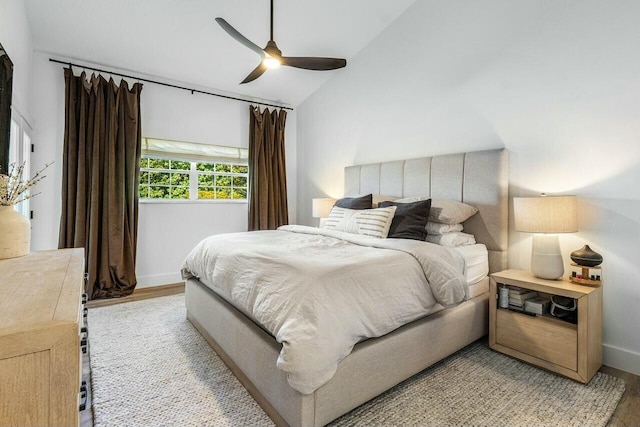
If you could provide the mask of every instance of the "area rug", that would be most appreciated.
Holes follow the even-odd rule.
[[[266,426],[272,422],[186,318],[183,294],[92,309],[89,311],[90,353],[92,373],[92,395],[95,426]],[[338,419],[332,425],[339,426],[605,426],[624,391],[623,380],[598,372],[587,386],[531,366],[490,350],[483,341],[475,343]]]

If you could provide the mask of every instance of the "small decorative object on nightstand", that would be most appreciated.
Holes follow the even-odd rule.
[[[509,270],[491,274],[490,289],[489,344],[492,349],[583,383],[588,383],[602,365],[602,287],[591,287],[578,285],[566,279],[560,281],[540,279],[528,272],[515,270]],[[547,313],[542,309],[539,313],[532,310],[523,313],[498,307],[499,289],[504,286],[537,292],[541,298],[550,298],[553,302],[552,313]]]
[[[601,269],[600,265],[603,260],[602,256],[590,248],[588,244],[582,247],[582,248],[571,253],[571,259],[575,262],[570,265],[581,268],[581,273],[579,276],[575,271],[569,278],[572,282],[589,286],[599,286],[602,284],[600,270]],[[591,270],[599,270],[595,273],[591,273]]]
[[[591,249],[588,245],[584,245],[582,248],[571,253],[570,258],[578,265],[588,267],[595,267],[599,265],[603,262],[603,257],[599,254]]]
[[[569,276],[570,281],[578,284],[590,286],[598,286],[602,285],[601,274],[599,270],[601,270],[601,266],[590,267],[573,263],[570,265],[581,269],[581,274],[579,275],[574,271],[571,276]],[[592,274],[590,270],[598,270],[597,274]]]

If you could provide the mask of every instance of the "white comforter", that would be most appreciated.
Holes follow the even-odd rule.
[[[183,274],[187,277],[196,277],[268,330],[283,347],[276,365],[288,374],[289,385],[305,394],[311,393],[324,384],[333,376],[340,361],[350,353],[354,345],[363,339],[381,336],[413,320],[464,300],[468,293],[468,287],[451,254],[444,248],[430,243],[399,239],[380,239],[302,226],[283,226],[279,230],[217,235],[205,239],[194,248],[184,262]]]

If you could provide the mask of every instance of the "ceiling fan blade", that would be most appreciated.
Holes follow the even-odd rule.
[[[268,68],[261,62],[241,83],[242,84],[248,83],[256,79],[262,75]]]
[[[285,65],[298,68],[312,70],[332,70],[342,68],[346,66],[346,59],[334,58],[310,57],[282,57],[282,65]]]
[[[266,54],[265,54],[264,50],[248,39],[239,32],[233,27],[225,20],[223,18],[217,17],[215,19],[218,24],[233,38],[240,43],[246,47],[252,50],[264,58]]]

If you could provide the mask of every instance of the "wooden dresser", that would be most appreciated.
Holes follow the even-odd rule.
[[[84,249],[64,249],[51,251],[35,252],[23,257],[0,261],[0,425],[39,426],[78,426],[78,396],[81,373],[80,340],[79,334],[82,321],[82,301],[84,269]]]

